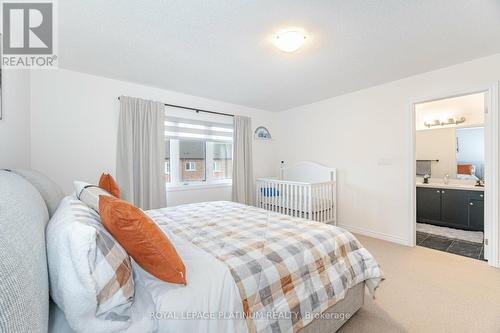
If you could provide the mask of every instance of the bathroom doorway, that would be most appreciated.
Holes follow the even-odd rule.
[[[498,219],[492,218],[499,215],[497,205],[492,204],[497,200],[498,164],[498,143],[498,139],[497,108],[498,85],[487,89],[435,99],[426,100],[412,104],[412,132],[413,156],[412,180],[414,185],[411,190],[413,226],[412,230],[413,244],[479,260],[486,260],[490,265],[498,266]]]

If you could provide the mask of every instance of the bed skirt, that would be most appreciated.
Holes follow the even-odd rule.
[[[317,318],[298,332],[302,333],[331,333],[335,332],[345,323],[361,308],[364,303],[365,283],[362,282],[349,289],[345,298],[329,308],[323,313],[321,318]]]

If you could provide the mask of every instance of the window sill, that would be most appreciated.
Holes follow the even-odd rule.
[[[194,190],[214,189],[215,188],[225,188],[230,187],[232,186],[232,182],[223,182],[221,183],[212,183],[202,184],[198,183],[185,185],[181,184],[171,185],[166,185],[167,192],[185,191]]]

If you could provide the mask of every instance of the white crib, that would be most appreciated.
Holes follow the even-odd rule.
[[[256,186],[256,205],[261,208],[280,213],[322,222],[336,224],[337,220],[336,183],[336,170],[332,168],[328,168],[313,162],[300,162],[282,169],[280,179],[276,178],[263,178],[257,179]]]

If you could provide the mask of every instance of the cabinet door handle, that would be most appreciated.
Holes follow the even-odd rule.
[[[482,198],[485,196],[482,194],[479,196]]]
[[[441,190],[441,193],[445,193],[444,189],[442,192]]]
[[[470,206],[473,206],[475,204],[472,202],[470,202]]]
[[[435,192],[439,193],[442,191],[438,190]]]

